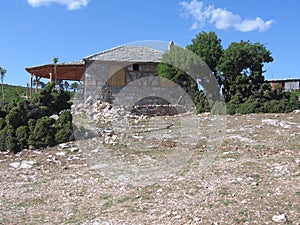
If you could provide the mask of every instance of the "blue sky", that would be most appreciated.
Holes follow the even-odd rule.
[[[222,41],[223,48],[227,48],[232,41],[248,40],[265,44],[272,53],[274,61],[263,68],[267,70],[265,74],[266,79],[295,78],[300,78],[299,63],[300,41],[300,1],[294,0],[245,0],[241,1],[227,0],[130,0],[30,0],[3,0],[1,4],[0,13],[1,32],[0,37],[0,66],[8,70],[3,83],[26,86],[29,81],[29,75],[24,68],[52,62],[53,57],[59,57],[59,62],[79,60],[88,55],[127,43],[146,40],[173,41],[177,44],[183,46],[190,44],[195,35],[202,31],[214,31]]]

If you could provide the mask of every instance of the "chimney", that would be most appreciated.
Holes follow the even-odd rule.
[[[172,41],[170,41],[168,47],[169,52],[174,45],[174,42]]]

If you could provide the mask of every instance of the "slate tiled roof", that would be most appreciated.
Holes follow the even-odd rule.
[[[121,62],[157,62],[157,63],[161,62],[162,56],[164,52],[162,51],[147,47],[139,46],[121,46],[111,49],[98,53],[85,57],[84,60],[88,61],[92,61],[96,60],[100,61]]]

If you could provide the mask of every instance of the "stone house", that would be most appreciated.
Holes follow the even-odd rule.
[[[30,93],[32,93],[33,86],[35,85],[35,91],[38,92],[38,81],[42,78],[48,79],[52,82],[60,83],[65,80],[78,81],[82,82],[84,86],[84,94],[86,97],[90,95],[95,95],[95,91],[101,94],[100,98],[109,98],[106,92],[110,92],[112,97],[117,94],[120,90],[131,82],[144,77],[155,77],[157,74],[157,65],[161,62],[162,56],[164,52],[162,51],[147,47],[141,46],[121,46],[101,52],[85,57],[81,61],[75,62],[48,64],[26,68],[26,70],[30,75]]]
[[[96,96],[100,94],[97,98],[104,99],[114,98],[124,87],[137,80],[144,80],[148,78],[153,80],[157,75],[157,65],[161,62],[162,56],[164,52],[162,51],[146,47],[138,46],[121,46],[102,52],[94,54],[83,59],[85,63],[85,74],[84,78],[85,88],[85,96]]]

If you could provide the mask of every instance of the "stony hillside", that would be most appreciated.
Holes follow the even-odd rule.
[[[295,112],[288,114],[259,114],[226,116],[219,120],[208,114],[201,114],[192,118],[201,125],[196,130],[193,124],[185,126],[179,124],[184,120],[178,116],[167,116],[147,118],[130,124],[131,135],[116,135],[119,141],[103,142],[103,138],[114,136],[108,129],[105,137],[84,139],[43,150],[26,150],[16,155],[0,152],[0,224],[153,224],[300,224],[300,114]],[[196,139],[178,139],[178,130],[190,134],[189,127],[194,129],[197,142],[189,142]],[[154,129],[159,125],[162,129]],[[136,129],[135,134],[131,129]],[[218,125],[214,125],[217,119]],[[163,172],[158,168],[164,168]]]

